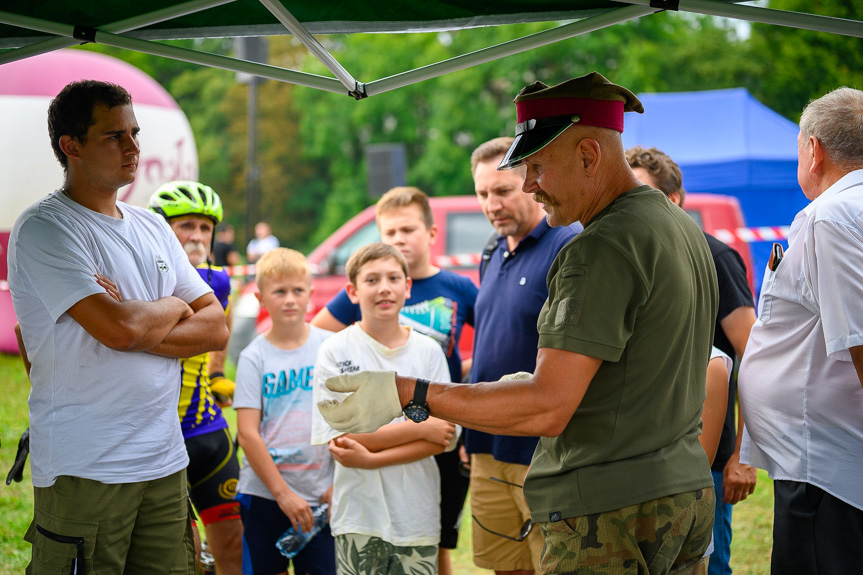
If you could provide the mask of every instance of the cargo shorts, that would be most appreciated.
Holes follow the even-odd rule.
[[[32,558],[26,573],[36,575],[64,573],[107,574],[195,574],[194,543],[192,537],[191,508],[186,485],[185,469],[166,477],[150,481],[120,484],[107,484],[79,477],[59,476],[52,487],[34,488],[34,518],[24,538],[32,545]]]
[[[541,562],[541,574],[612,575],[644,574],[700,575],[707,573],[707,559],[704,555],[711,541],[715,501],[712,487],[660,498],[612,511],[539,524],[544,540]]]

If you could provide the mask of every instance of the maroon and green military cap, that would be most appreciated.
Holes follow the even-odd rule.
[[[515,139],[499,166],[499,170],[514,168],[522,164],[524,159],[545,147],[571,125],[602,127],[623,133],[623,113],[634,111],[643,114],[643,105],[632,92],[611,82],[597,71],[553,86],[538,81],[522,89],[514,100],[517,110],[517,122]]]

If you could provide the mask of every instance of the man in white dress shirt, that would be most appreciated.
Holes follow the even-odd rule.
[[[863,91],[842,87],[810,103],[802,113],[798,143],[798,182],[811,203],[794,218],[789,235],[789,249],[783,254],[777,244],[765,274],[757,321],[753,327],[739,374],[740,396],[749,437],[745,437],[741,459],[766,470],[774,480],[775,504],[772,573],[785,575],[859,572],[863,561]]]

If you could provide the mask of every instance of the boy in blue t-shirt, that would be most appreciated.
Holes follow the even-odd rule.
[[[313,527],[313,509],[332,500],[334,462],[326,447],[310,445],[313,402],[314,365],[320,344],[333,334],[305,323],[305,315],[311,292],[311,274],[304,256],[295,250],[277,248],[264,255],[257,263],[258,298],[272,318],[272,328],[252,341],[240,355],[236,377],[236,388],[233,405],[237,412],[238,438],[244,452],[244,462],[237,489],[243,527],[243,573],[247,575],[269,575],[287,572],[289,561],[274,547],[277,540],[290,526],[307,532]],[[326,525],[293,560],[295,572],[311,575],[335,575],[335,548],[330,529]]]
[[[474,304],[478,290],[470,279],[432,265],[430,259],[430,247],[436,240],[438,232],[426,194],[415,187],[396,187],[384,194],[376,204],[376,218],[382,242],[398,249],[406,259],[412,284],[410,295],[400,313],[400,323],[431,337],[440,344],[446,356],[452,382],[462,381],[464,372],[458,346],[463,324],[474,325]],[[469,483],[469,479],[460,473],[458,450],[435,456],[441,476],[441,537],[439,551],[439,567],[441,575],[452,573],[449,550],[456,547],[462,511]],[[344,288],[312,319],[312,325],[337,332],[361,319],[360,306],[351,302]]]

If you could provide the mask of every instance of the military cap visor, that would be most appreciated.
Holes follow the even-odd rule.
[[[623,132],[623,114],[629,111],[643,112],[643,107],[635,95],[625,88],[613,84],[596,71],[587,75],[550,87],[541,82],[537,82],[522,89],[516,97],[517,119],[516,138],[497,169],[502,170],[516,167],[522,164],[524,159],[545,147],[572,125],[591,126]]]
[[[502,170],[514,168],[520,166],[525,158],[537,152],[549,144],[573,124],[571,115],[545,119],[533,119],[517,124],[515,139],[497,169]]]

